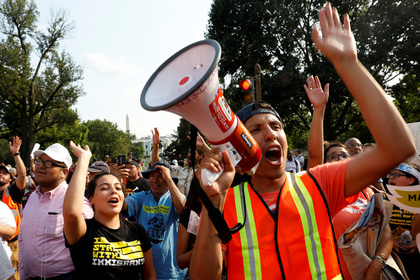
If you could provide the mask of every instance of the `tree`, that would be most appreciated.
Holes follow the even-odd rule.
[[[181,117],[180,122],[180,123],[177,129],[177,133],[172,135],[177,139],[171,143],[165,150],[163,154],[164,157],[168,159],[178,159],[178,155],[181,154],[184,159],[187,155],[189,150],[190,144],[190,142],[187,136],[188,136],[190,131],[191,125],[188,121],[182,118]]]
[[[70,150],[69,142],[72,141],[83,146],[87,143],[88,129],[87,125],[82,123],[81,122],[77,113],[70,109],[66,109],[68,110],[64,110],[58,114],[57,118],[63,118],[60,122],[46,128],[36,134],[35,141],[40,144],[42,150],[55,143],[60,143],[66,147]],[[73,157],[74,161],[78,158]]]
[[[215,0],[212,4],[206,37],[217,40],[222,46],[222,55],[220,63],[220,75],[222,82],[226,82],[224,94],[234,111],[240,109],[238,82],[242,78],[253,74],[254,64],[259,63],[262,69],[262,87],[263,99],[270,102],[280,113],[283,119],[291,147],[306,147],[312,112],[311,105],[302,87],[308,75],[318,75],[323,83],[330,83],[330,96],[324,120],[325,140],[344,140],[351,136],[359,137],[363,141],[372,141],[371,136],[364,122],[356,103],[353,99],[329,62],[314,48],[311,38],[313,25],[318,21],[318,9],[326,1],[248,0]],[[355,1],[331,1],[340,12],[349,12],[359,51],[359,58],[380,84],[388,90],[387,83],[399,75],[404,75],[410,71],[419,74],[419,62],[420,48],[418,48],[420,20],[416,12],[420,10],[420,1],[376,1],[359,0]]]
[[[7,139],[0,139],[0,163],[10,164],[14,163],[14,160],[12,155],[10,152],[8,141]]]
[[[87,144],[88,144],[92,152],[93,157],[95,157],[99,159],[103,159],[105,155],[109,155],[111,157],[115,157],[119,154],[126,154],[132,150],[132,143],[131,136],[120,130],[118,128],[116,124],[106,120],[98,120],[90,120],[85,123],[88,128]]]
[[[135,142],[137,143],[133,143],[132,147],[132,151],[131,149],[134,158],[140,159],[140,158],[144,157],[145,149],[144,151],[144,146],[142,142]]]
[[[407,123],[416,122],[420,122],[420,104],[419,100],[420,92],[420,77],[419,75],[408,73],[410,74],[405,75],[400,82],[392,87],[391,96],[395,98],[394,102],[397,106],[401,114]]]
[[[60,42],[68,36],[75,26],[69,19],[65,11],[59,11],[52,14],[50,23],[46,31],[37,30],[36,24],[39,14],[34,1],[26,0],[5,0],[0,3],[0,28],[2,37],[0,43],[0,101],[3,106],[0,109],[0,138],[9,139],[18,134],[23,140],[21,150],[25,163],[28,164],[30,153],[35,143],[36,134],[48,128],[59,127],[64,123],[68,110],[84,92],[79,82],[82,78],[83,71],[73,60],[67,52],[58,50]],[[31,63],[37,55],[37,59],[32,67]]]

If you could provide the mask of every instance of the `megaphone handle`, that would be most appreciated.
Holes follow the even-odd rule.
[[[227,151],[230,158],[234,167],[240,162],[242,158],[241,156],[233,146],[230,142],[226,142],[226,143],[218,145],[213,145],[213,148],[218,148],[222,150],[223,151]],[[220,172],[215,173],[210,171],[206,169],[202,169],[201,172],[202,181],[204,185],[210,185],[216,181],[220,176],[223,172],[223,170]]]
[[[208,186],[213,184],[220,176],[223,172],[224,169],[222,169],[222,171],[215,173],[216,172],[212,172],[207,169],[202,169],[201,172],[201,179],[203,183],[203,184]]]

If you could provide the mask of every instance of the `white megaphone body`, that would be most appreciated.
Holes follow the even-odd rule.
[[[141,94],[141,104],[144,109],[151,111],[165,110],[177,114],[196,126],[213,146],[218,146],[223,150],[227,150],[234,165],[239,164],[241,172],[245,172],[255,169],[261,158],[262,153],[259,146],[237,116],[232,111],[224,97],[219,82],[217,69],[221,54],[221,49],[219,43],[213,40],[204,40],[192,44],[177,52],[163,63],[148,80]]]

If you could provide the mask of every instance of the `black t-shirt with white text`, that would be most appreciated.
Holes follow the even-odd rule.
[[[119,229],[110,229],[101,224],[94,219],[86,219],[87,229],[86,233],[75,245],[69,245],[66,239],[66,246],[69,247],[72,259],[78,275],[80,279],[140,279],[140,274],[143,268],[144,260],[144,253],[152,248],[146,232],[143,226],[136,222],[120,219],[121,224]]]

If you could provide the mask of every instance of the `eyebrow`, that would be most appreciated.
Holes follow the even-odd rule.
[[[261,124],[253,124],[252,123],[249,125],[245,127],[248,129],[252,129],[250,128],[261,126]]]
[[[270,121],[269,124],[270,125],[278,125],[283,128],[282,123],[281,122],[277,120],[272,120],[274,121]]]
[[[96,187],[99,187],[103,185],[109,186],[116,185],[121,185],[121,183],[117,182],[113,184],[111,183],[105,182],[100,184]]]

